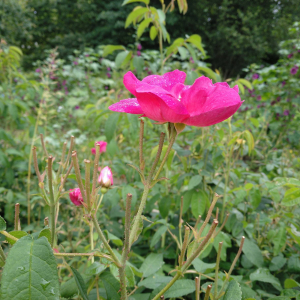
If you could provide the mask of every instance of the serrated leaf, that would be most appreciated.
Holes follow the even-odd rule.
[[[103,57],[105,57],[117,50],[126,50],[124,46],[120,45],[106,45],[103,50]]]
[[[205,212],[208,199],[208,197],[206,193],[204,191],[200,190],[199,192],[194,192],[191,202],[191,209],[193,216],[197,219],[200,214],[202,217]]]
[[[148,8],[142,7],[137,7],[139,8],[135,8],[128,16],[125,23],[125,28],[126,28],[132,23],[136,24],[135,23],[136,19],[143,15],[144,14],[148,11]]]
[[[254,272],[250,274],[250,280],[253,281],[257,281],[266,282],[272,284],[277,290],[281,291],[282,289],[280,282],[276,277],[272,275],[268,269],[260,268]],[[245,248],[245,245],[244,246]]]
[[[50,244],[51,242],[51,232],[49,228],[46,228],[44,229],[40,232],[38,238],[39,236],[39,238],[44,236],[44,238],[45,236]]]
[[[114,300],[120,300],[120,293],[119,295],[120,286],[119,282],[116,279],[110,272],[105,272],[100,275],[100,279],[103,283],[107,295],[107,299]]]
[[[195,290],[195,283],[193,280],[187,279],[180,279],[182,280],[178,280],[170,287],[171,288],[164,293],[165,298],[176,298],[193,293]]]
[[[164,225],[165,226],[162,226],[156,231],[151,240],[150,244],[150,248],[153,248],[160,240],[163,234],[167,231],[168,227]]]
[[[263,257],[261,251],[257,245],[252,241],[247,238],[246,238],[244,242],[244,245],[242,250],[243,252],[250,262],[258,267],[264,266],[263,265]]]
[[[240,285],[235,280],[231,280],[233,281],[230,281],[224,295],[223,300],[241,300],[242,298],[242,293]]]
[[[254,148],[255,142],[254,144],[254,139],[252,134],[249,130],[245,130],[244,133],[243,132],[245,138],[247,142],[248,148],[248,154],[250,155],[252,151]]]
[[[151,40],[154,40],[156,37],[158,33],[158,32],[155,26],[151,26],[150,31],[150,36]]]
[[[151,276],[150,276],[144,280],[138,283],[139,288],[141,286],[145,287],[149,289],[154,289],[158,288],[161,284],[170,282],[172,278],[171,276],[163,276],[155,274]]]
[[[216,265],[216,263],[206,263],[201,260],[198,258],[196,258],[192,263],[194,267],[197,272],[205,274],[206,272],[210,272],[214,270]]]
[[[281,226],[277,233],[272,240],[272,241],[274,245],[274,254],[275,256],[279,254],[282,248],[285,246],[287,237],[286,236],[286,231],[285,226]]]
[[[199,35],[195,34],[191,36],[185,41],[190,43],[192,44],[198,48],[202,53],[204,56],[205,54],[205,52],[202,45],[201,41],[201,37]]]
[[[152,254],[148,255],[143,263],[140,268],[140,270],[143,274],[143,277],[147,277],[155,273],[162,267],[164,263],[163,258],[163,254],[159,253],[150,253]]]
[[[143,33],[145,30],[153,20],[151,19],[153,18],[148,18],[144,20],[139,24],[137,32],[137,38],[140,38]]]
[[[0,231],[2,231],[6,230],[6,222],[0,215]]]
[[[9,234],[19,239],[22,237],[27,236],[28,234],[27,232],[23,231],[12,231],[10,232],[9,233]],[[17,242],[16,241],[8,237],[6,237],[6,241],[7,240],[9,244],[13,245]]]
[[[84,300],[88,300],[87,292],[87,288],[84,281],[82,277],[78,271],[72,267],[70,267],[72,270],[75,280],[76,284],[77,284],[78,290],[80,294]]]
[[[28,235],[19,239],[11,249],[7,257],[5,266],[2,274],[1,287],[1,300],[34,300],[38,299],[59,300],[60,296],[56,261],[49,243],[45,237],[35,240],[32,236]]]
[[[188,186],[188,190],[192,190],[193,189],[198,185],[200,184],[202,180],[202,176],[198,175],[196,175],[192,177],[189,182]]]
[[[300,190],[297,186],[286,191],[283,199],[281,203],[284,206],[292,206],[296,205],[300,203]]]

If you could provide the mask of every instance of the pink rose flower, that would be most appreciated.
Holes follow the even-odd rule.
[[[102,186],[107,188],[113,185],[113,175],[111,169],[107,166],[101,170],[98,180],[98,181],[100,184]]]
[[[70,194],[69,192],[70,199],[74,205],[75,204],[77,206],[81,206],[83,201],[83,200],[80,189],[78,188],[74,188],[76,189],[70,189]]]
[[[136,98],[125,99],[110,106],[109,109],[113,111],[122,112],[133,114],[141,114],[145,117],[163,123],[167,122],[176,123],[183,123],[187,125],[202,127],[209,126],[224,121],[235,113],[243,103],[240,99],[238,85],[231,89],[226,82],[220,82],[213,84],[211,80],[204,76],[198,78],[192,86],[184,85],[186,74],[180,70],[176,70],[162,75],[151,75],[146,77],[140,82],[132,72],[127,72],[124,76],[123,82],[125,86]]]
[[[107,142],[103,141],[97,141],[99,142],[95,142],[95,147],[97,144],[100,145],[100,154],[104,152],[106,152]],[[96,153],[96,148],[92,148],[91,151],[91,153],[95,155]]]

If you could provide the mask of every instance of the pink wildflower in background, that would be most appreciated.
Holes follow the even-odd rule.
[[[140,44],[137,45],[137,50],[140,50],[138,51],[142,50],[142,45]]]
[[[252,79],[254,80],[259,78],[259,74],[255,73],[254,75],[253,73]]]
[[[141,56],[141,51],[138,50],[137,52],[137,56]]]
[[[289,59],[293,57],[293,53],[290,53],[287,57],[288,59],[289,57]]]
[[[75,204],[77,206],[81,206],[83,201],[83,200],[80,189],[78,188],[74,188],[76,189],[70,189],[70,191],[69,195],[70,199],[74,205]]]
[[[295,66],[291,68],[290,72],[293,76],[294,75],[298,72],[299,67],[297,66]]]
[[[99,142],[95,142],[95,146],[98,144],[100,147],[100,154],[106,152],[107,142],[103,141],[97,141]],[[95,155],[96,153],[96,148],[92,148],[91,151],[91,153]]]
[[[232,88],[225,82],[220,82],[213,84],[211,79],[203,76],[195,80],[194,85],[184,85],[186,74],[180,70],[176,70],[162,75],[152,75],[145,77],[142,81],[138,80],[132,72],[127,72],[123,80],[125,87],[136,97],[122,100],[110,106],[109,109],[113,111],[122,112],[133,114],[140,114],[153,120],[162,123],[170,122],[173,123],[181,123],[192,126],[205,127],[224,121],[235,113],[243,103],[240,99],[238,85]]]

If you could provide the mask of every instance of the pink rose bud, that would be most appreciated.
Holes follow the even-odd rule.
[[[100,147],[100,154],[106,152],[107,142],[103,141],[98,141],[96,142],[95,143],[95,147],[98,144]],[[96,148],[91,148],[91,152],[94,156],[96,153]]]
[[[101,170],[98,180],[101,186],[109,188],[111,185],[113,185],[113,177],[111,169],[107,166]]]
[[[83,200],[80,189],[78,188],[74,188],[76,189],[70,189],[70,194],[69,192],[70,199],[74,205],[75,204],[77,206],[81,206],[83,201]]]

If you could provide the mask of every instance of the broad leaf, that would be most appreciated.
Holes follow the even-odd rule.
[[[75,279],[76,285],[77,283],[78,290],[80,294],[84,300],[88,300],[87,292],[87,288],[84,281],[82,277],[78,271],[72,267],[71,268]]]
[[[280,282],[276,277],[272,275],[268,269],[260,268],[254,272],[250,274],[250,280],[253,281],[257,281],[266,282],[272,284],[277,290],[281,291],[282,289]]]
[[[6,230],[6,222],[0,215],[0,231],[2,231]]]
[[[169,290],[167,290],[165,294],[164,293],[165,298],[176,298],[193,293],[195,290],[195,282],[192,280],[187,279],[183,279],[177,281],[171,286]]]
[[[242,293],[240,285],[234,280],[232,280],[228,285],[227,290],[226,288],[225,294],[223,298],[223,300],[241,300],[242,298]]]
[[[162,267],[164,263],[162,254],[151,253],[151,254],[147,256],[147,257],[140,268],[140,270],[143,274],[143,277],[147,277],[155,273]]]
[[[263,265],[263,257],[261,251],[257,245],[255,243],[248,239],[245,239],[242,251],[244,251],[243,252],[250,262],[258,267],[264,266]]]
[[[39,299],[58,300],[60,296],[56,261],[49,243],[45,237],[34,240],[32,236],[28,235],[19,239],[11,249],[8,255],[2,275],[1,288],[1,300],[34,300]]]

